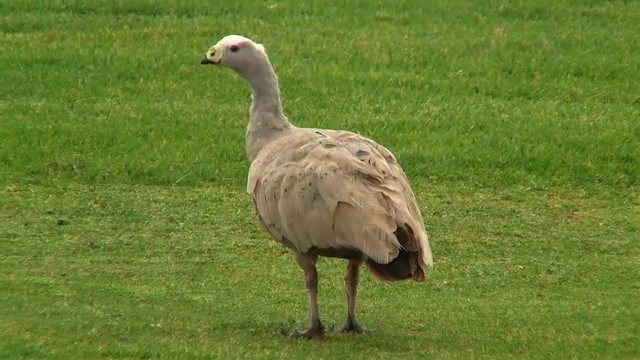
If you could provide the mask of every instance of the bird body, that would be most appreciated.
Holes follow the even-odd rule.
[[[401,249],[412,253],[409,272],[404,275],[378,272],[374,269],[373,274],[383,280],[396,280],[409,277],[424,281],[423,270],[432,260],[421,216],[405,175],[393,156],[387,149],[368,139],[351,132],[295,128],[269,143],[250,165],[247,191],[253,198],[258,220],[275,240],[300,253],[306,253],[312,250],[322,255],[325,248],[336,257],[352,258],[359,257],[366,263],[388,264],[398,257]],[[409,236],[399,238],[395,232],[399,228]]]
[[[315,265],[318,256],[337,257],[349,260],[345,280],[348,308],[347,324],[342,330],[360,333],[364,331],[355,319],[355,299],[360,264],[365,263],[374,276],[384,281],[411,279],[423,281],[425,269],[433,264],[432,255],[420,210],[405,174],[390,151],[370,139],[349,131],[299,128],[291,124],[282,112],[277,79],[263,46],[241,36],[229,34],[208,50],[201,63],[223,65],[231,68],[248,81],[252,89],[252,102],[246,137],[246,152],[251,163],[246,190],[253,200],[257,219],[274,240],[292,250],[305,275],[311,311],[311,324],[307,331],[291,334],[307,338],[322,338],[325,332],[319,317],[317,301],[317,271]]]

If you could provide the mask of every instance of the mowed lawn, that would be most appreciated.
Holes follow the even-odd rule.
[[[640,359],[640,3],[633,1],[290,1],[131,0],[121,1],[7,0],[0,2],[0,359],[138,358],[285,359],[457,358]],[[272,242],[254,220],[251,202],[244,190],[247,170],[244,137],[250,99],[248,86],[228,69],[198,65],[204,51],[229,32],[242,34],[264,44],[279,77],[285,113],[298,126],[348,129],[373,138],[393,151],[409,177],[424,215],[436,263],[425,282],[380,283],[363,271],[357,309],[362,324],[373,330],[359,337],[331,331],[323,342],[294,340],[281,335],[281,330],[306,327],[309,315],[304,279],[290,252]],[[337,329],[347,317],[343,285],[344,260],[322,259],[319,263],[321,316],[326,324]]]

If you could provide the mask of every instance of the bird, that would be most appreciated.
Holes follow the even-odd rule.
[[[252,94],[248,125],[245,136],[245,148],[250,165],[247,182],[247,191],[254,205],[256,219],[274,241],[290,249],[303,273],[309,301],[310,323],[307,329],[287,332],[292,338],[323,339],[327,332],[320,319],[318,303],[318,276],[316,264],[319,257],[341,258],[348,261],[344,279],[347,304],[347,320],[341,332],[361,334],[367,330],[356,319],[355,306],[360,267],[364,264],[373,276],[384,282],[412,279],[421,282],[425,280],[425,271],[433,265],[433,258],[422,216],[406,175],[391,152],[371,139],[349,131],[297,127],[283,114],[278,79],[263,45],[241,35],[226,35],[207,50],[200,63],[204,65],[215,65],[232,69],[250,85]]]

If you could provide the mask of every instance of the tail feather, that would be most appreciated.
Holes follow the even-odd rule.
[[[365,261],[371,273],[382,281],[396,281],[409,279],[413,279],[417,281],[425,281],[424,269],[420,266],[422,254],[419,243],[413,234],[413,230],[409,227],[405,229],[402,227],[398,227],[395,233],[397,239],[402,246],[397,257],[387,264],[383,264],[376,262],[370,258]]]

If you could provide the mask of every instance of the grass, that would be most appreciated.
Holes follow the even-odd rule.
[[[636,358],[640,357],[640,259],[640,84],[640,5],[632,1],[486,1],[385,1],[351,2],[239,1],[229,5],[208,1],[147,0],[86,2],[9,0],[0,3],[0,290],[0,358],[348,358]],[[270,241],[253,219],[251,204],[244,191],[247,168],[243,141],[248,105],[248,89],[232,72],[197,65],[203,52],[226,33],[241,33],[265,44],[280,79],[286,114],[299,126],[350,129],[372,137],[392,150],[408,173],[422,209],[437,263],[426,283],[381,284],[365,273],[361,282],[358,309],[362,323],[376,330],[359,338],[331,333],[324,342],[293,341],[279,335],[279,328],[305,327],[309,312],[301,273],[289,252]],[[320,261],[320,311],[325,322],[339,326],[346,316],[342,283],[343,260]]]

